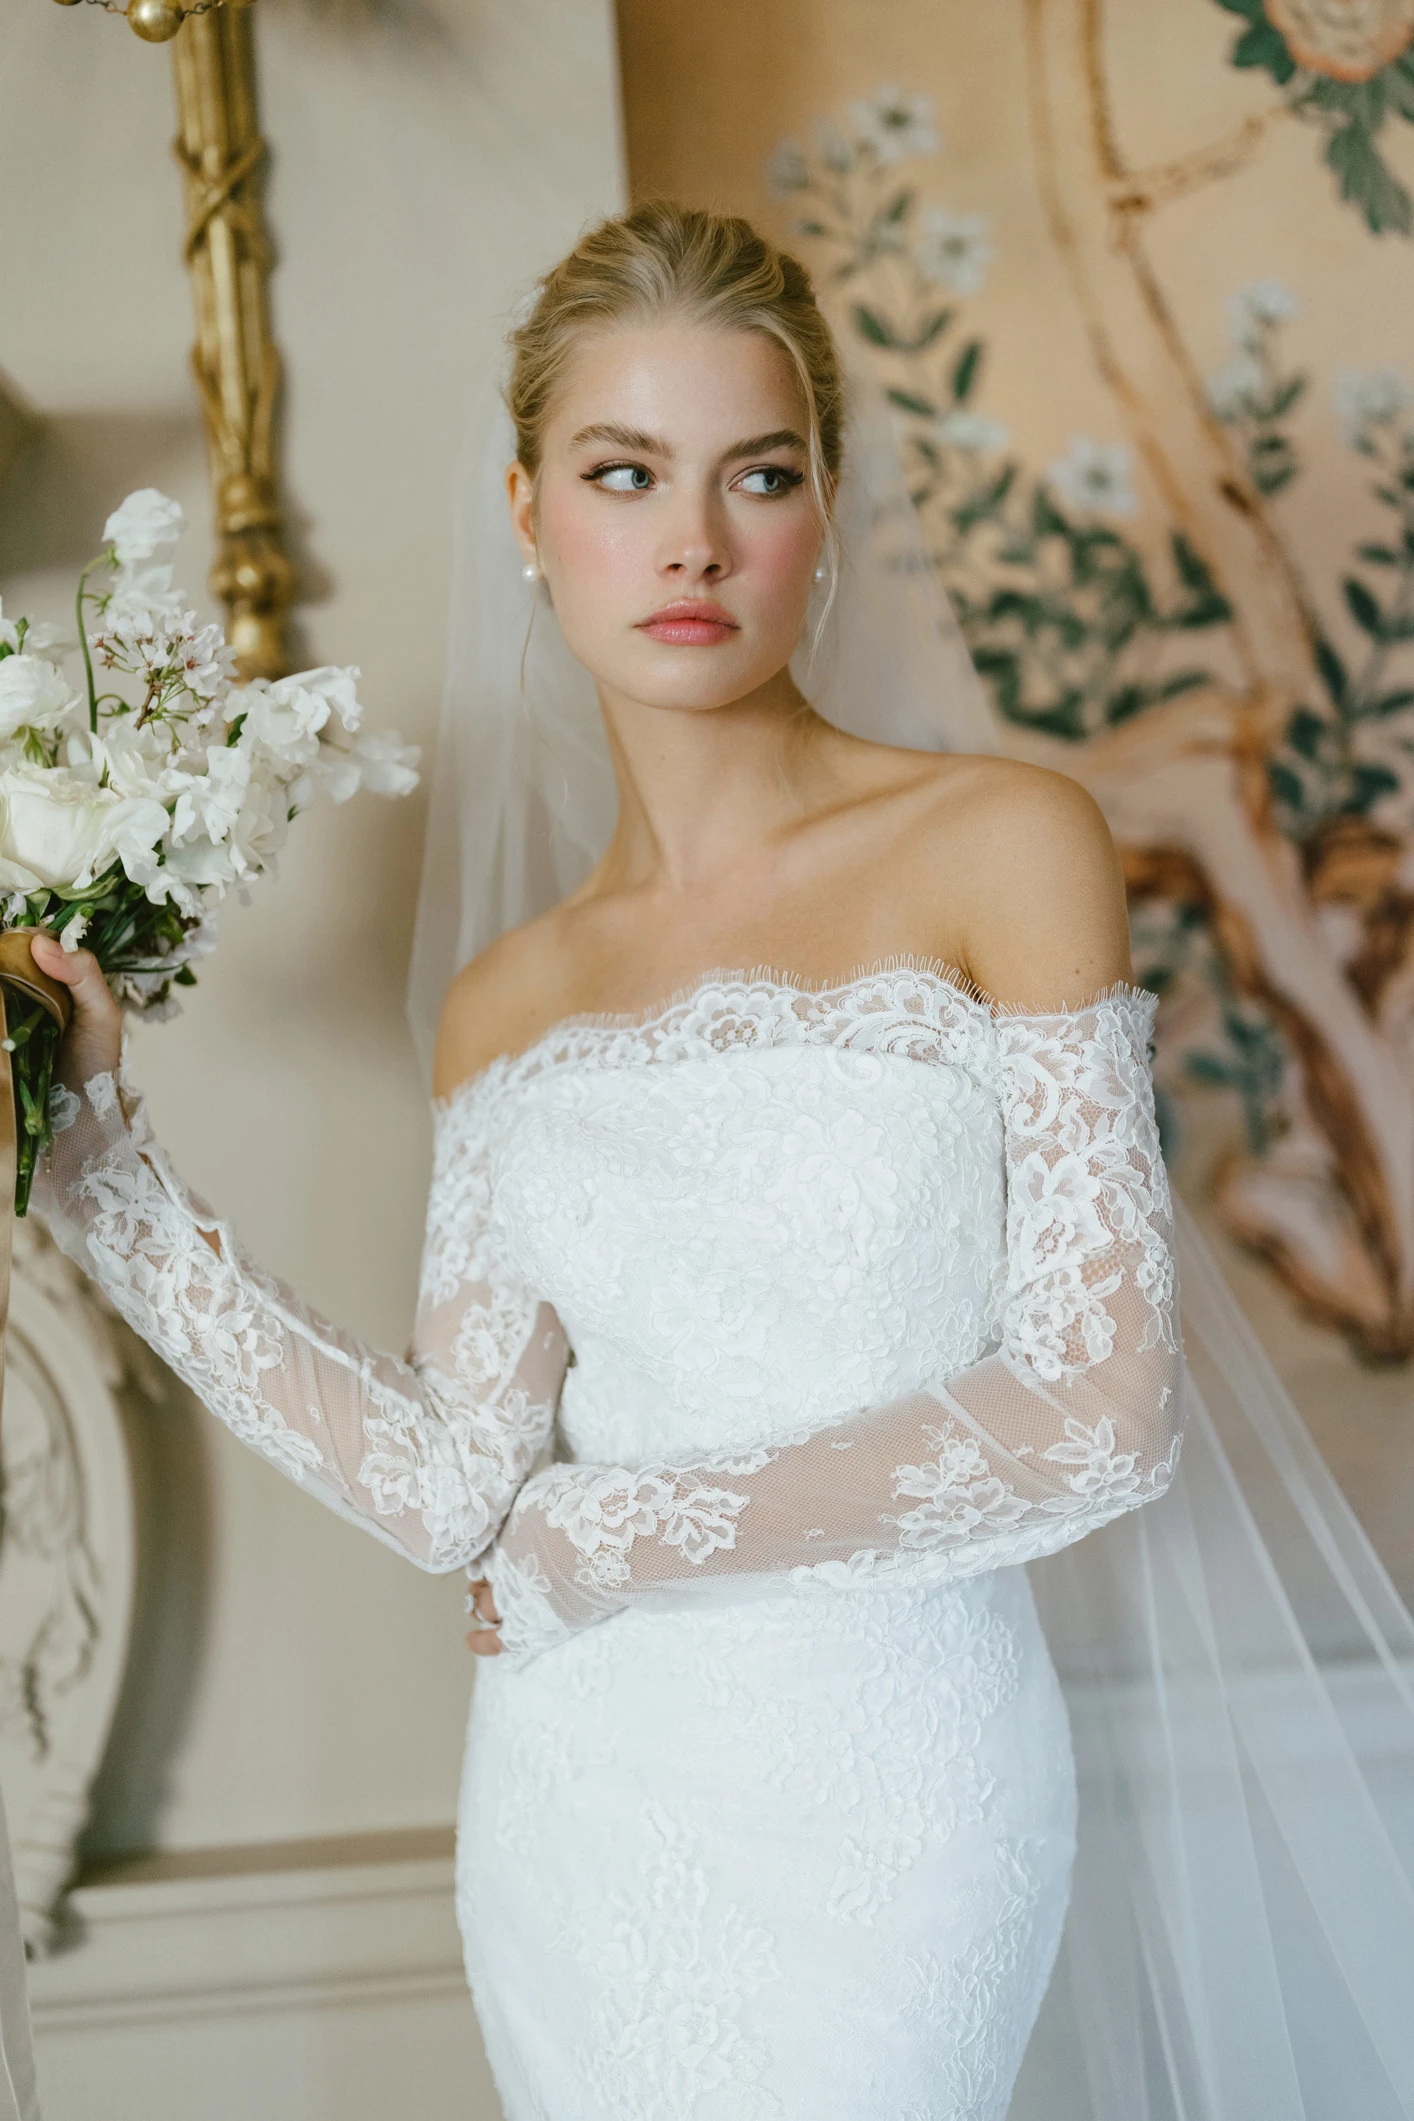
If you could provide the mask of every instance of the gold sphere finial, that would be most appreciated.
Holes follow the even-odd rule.
[[[128,0],[125,17],[136,34],[145,41],[156,43],[167,41],[176,35],[182,26],[183,11],[176,0]]]

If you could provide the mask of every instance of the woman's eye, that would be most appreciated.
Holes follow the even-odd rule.
[[[802,483],[803,474],[784,466],[762,466],[745,473],[737,483],[741,490],[762,497],[776,497],[796,488]]]
[[[604,490],[615,492],[643,492],[649,490],[653,484],[652,475],[646,466],[639,464],[620,464],[600,467],[588,476]]]

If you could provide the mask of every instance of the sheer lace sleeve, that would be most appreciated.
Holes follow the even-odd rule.
[[[514,1495],[549,1438],[568,1353],[557,1315],[492,1256],[487,1146],[472,1102],[437,1107],[437,1138],[413,1349],[407,1361],[375,1350],[323,1320],[246,1257],[231,1231],[185,1189],[151,1136],[142,1102],[105,1075],[90,1081],[82,1097],[61,1093],[55,1145],[36,1186],[35,1204],[60,1246],[97,1282],[119,1312],[234,1434],[334,1509],[430,1571],[448,1571],[476,1560],[499,1530]]]
[[[1147,1048],[1152,1001],[1126,989],[1073,1014],[1001,1016],[995,1024],[1007,1178],[1007,1277],[997,1352],[908,1396],[748,1454],[634,1469],[552,1464],[525,1485],[487,1564],[506,1649],[527,1655],[643,1596],[752,1575],[866,1584],[930,1584],[1044,1556],[1164,1491],[1176,1466],[1181,1425],[1170,1198],[1156,1130]]]

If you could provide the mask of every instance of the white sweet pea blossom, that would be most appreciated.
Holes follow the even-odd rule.
[[[25,653],[13,653],[0,660],[0,738],[10,738],[22,729],[53,730],[66,713],[80,704],[75,693],[52,663],[41,657]]]
[[[104,526],[104,542],[113,548],[119,566],[125,568],[147,561],[164,558],[179,540],[186,523],[181,506],[154,488],[144,488],[129,494],[117,510],[111,514]]]
[[[221,842],[228,838],[246,799],[251,777],[251,758],[249,752],[238,747],[212,745],[207,751],[202,769],[180,774],[172,822],[173,842],[178,847],[203,837],[211,842]]]
[[[1139,501],[1133,482],[1132,451],[1124,444],[1105,444],[1083,435],[1073,435],[1066,453],[1051,463],[1045,476],[1068,509],[1102,516],[1126,517],[1138,513]]]
[[[357,769],[356,786],[375,794],[391,797],[410,794],[417,785],[420,747],[405,744],[392,734],[370,733],[358,737],[347,755]],[[346,800],[345,796],[330,790],[336,802]]]
[[[1407,380],[1396,370],[1360,371],[1346,367],[1339,372],[1335,385],[1335,399],[1337,414],[1346,439],[1354,443],[1374,428],[1393,424],[1410,404],[1412,393]],[[0,675],[5,666],[0,663]]]
[[[178,620],[182,617],[183,594],[172,587],[174,568],[169,564],[148,564],[119,568],[104,604],[105,625],[120,627],[144,617]]]
[[[333,714],[344,731],[356,731],[362,716],[355,688],[357,669],[325,666],[272,682],[257,679],[229,696],[225,710],[228,721],[243,713],[247,718],[241,735],[269,757],[295,771],[313,764],[318,755],[318,738]]]
[[[909,94],[892,85],[879,88],[871,98],[851,103],[850,114],[860,136],[883,163],[895,163],[908,156],[935,153],[940,143],[934,125],[935,106],[933,97],[919,93]]]
[[[915,253],[920,269],[931,279],[961,297],[979,293],[995,251],[990,239],[990,218],[984,215],[956,213],[939,206],[925,211]]]

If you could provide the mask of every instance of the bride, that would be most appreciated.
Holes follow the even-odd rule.
[[[527,579],[595,686],[618,795],[617,825],[587,881],[480,950],[446,993],[435,1058],[436,1149],[413,1355],[401,1362],[330,1326],[259,1268],[172,1172],[119,1068],[119,1017],[93,959],[38,937],[35,958],[76,1001],[61,1066],[77,1117],[57,1136],[40,1203],[58,1239],[222,1421],[313,1493],[428,1569],[472,1572],[480,1654],[459,1821],[458,1900],[469,1976],[508,2121],[1002,2121],[1058,1955],[1076,1851],[1078,1790],[1065,1702],[1025,1567],[1131,1512],[1187,1524],[1177,1461],[1185,1423],[1171,1215],[1147,1064],[1153,1000],[1131,985],[1122,876],[1096,805],[1070,780],[991,756],[912,749],[853,736],[808,705],[788,666],[847,565],[834,528],[845,412],[836,352],[805,272],[742,222],[658,204],[601,225],[549,274],[512,340],[510,518]],[[1316,2114],[1269,2074],[1250,2098],[1182,2108],[1215,2116]],[[1103,2008],[1143,2018],[1132,1965]],[[1151,2112],[1132,2081],[1114,2113]]]

